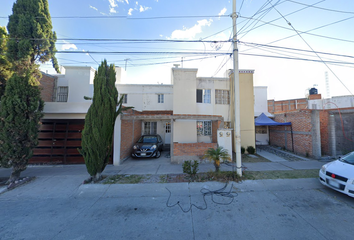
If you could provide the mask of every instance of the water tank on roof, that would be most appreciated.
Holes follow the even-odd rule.
[[[315,88],[311,88],[309,91],[310,96],[311,95],[318,94],[318,90]]]

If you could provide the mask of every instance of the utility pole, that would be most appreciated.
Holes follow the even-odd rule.
[[[125,70],[126,72],[127,62],[128,60],[129,62],[130,58],[126,58],[128,59],[124,59],[125,63]]]
[[[237,35],[236,20],[238,16],[237,17],[236,10],[236,0],[233,0],[233,10],[232,14],[233,26],[233,57],[234,63],[233,61],[234,67],[234,108],[235,112],[234,125],[234,144],[236,155],[236,169],[237,175],[242,176],[242,170],[241,147],[241,136],[240,113],[240,94],[239,73],[238,58]]]

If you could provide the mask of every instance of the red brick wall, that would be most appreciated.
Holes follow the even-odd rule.
[[[52,76],[48,75],[42,73],[42,77],[40,80],[41,96],[44,102],[51,102],[53,101],[53,97],[55,84],[56,78]]]
[[[312,137],[311,132],[312,128],[311,119],[311,110],[300,110],[302,111],[291,112],[279,114],[275,114],[274,120],[278,122],[292,122],[293,133],[294,145],[294,152],[298,154],[304,155],[308,155],[312,156]],[[273,145],[286,148],[288,150],[292,151],[292,142],[291,135],[290,126],[270,126],[270,144]]]
[[[130,156],[132,151],[132,148],[134,144],[139,138],[141,136],[142,128],[142,121],[140,120],[122,120],[121,123],[121,146],[120,159],[123,159]]]
[[[178,143],[174,142],[173,145],[173,155],[176,156],[203,156],[205,152],[208,148],[215,148],[217,147],[217,143]]]
[[[268,112],[274,114],[286,112],[295,111],[308,108],[307,107],[307,99],[305,98],[301,98],[303,99],[284,100],[280,101],[268,100]]]

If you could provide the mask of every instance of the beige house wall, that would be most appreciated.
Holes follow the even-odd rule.
[[[254,113],[254,95],[253,80],[253,76],[254,70],[240,70],[239,76],[240,96],[240,114],[241,136],[241,146],[246,148],[249,146],[255,147],[255,136]],[[231,117],[232,119],[231,126],[234,130],[234,94],[231,90]],[[230,73],[230,83],[231,89],[234,89],[233,73]],[[234,146],[232,151],[235,151]]]

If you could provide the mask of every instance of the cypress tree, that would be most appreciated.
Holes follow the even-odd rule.
[[[115,67],[111,64],[109,67],[105,59],[99,67],[97,72],[95,73],[94,82],[94,94],[92,99],[92,103],[86,115],[84,129],[82,132],[82,148],[78,150],[83,155],[88,172],[91,176],[88,182],[93,181],[95,182],[101,179],[101,174],[105,168],[111,156],[112,149],[114,125],[117,115],[116,108],[118,99],[118,92],[115,86]]]
[[[2,94],[3,95],[5,90],[6,82],[10,77],[12,73],[11,69],[11,65],[9,61],[7,60],[6,56],[7,48],[6,46],[8,37],[7,32],[5,27],[0,27],[0,101],[1,99]]]
[[[20,173],[26,169],[28,161],[32,156],[33,151],[32,150],[38,143],[38,129],[44,104],[40,97],[40,90],[38,86],[31,85],[33,76],[27,74],[24,76],[19,76],[15,73],[7,82],[5,93],[1,99],[0,118],[0,165],[3,167],[12,167],[12,172],[8,183],[12,183],[19,179]]]
[[[9,16],[9,21],[7,27],[10,37],[8,44],[7,57],[10,62],[15,63],[16,72],[17,71],[25,70],[22,72],[27,72],[27,69],[33,66],[37,62],[44,63],[51,60],[55,69],[59,74],[59,66],[55,57],[56,48],[55,50],[56,34],[52,31],[52,25],[48,2],[47,0],[17,0],[13,5],[13,14]],[[38,70],[32,68],[33,71]]]

